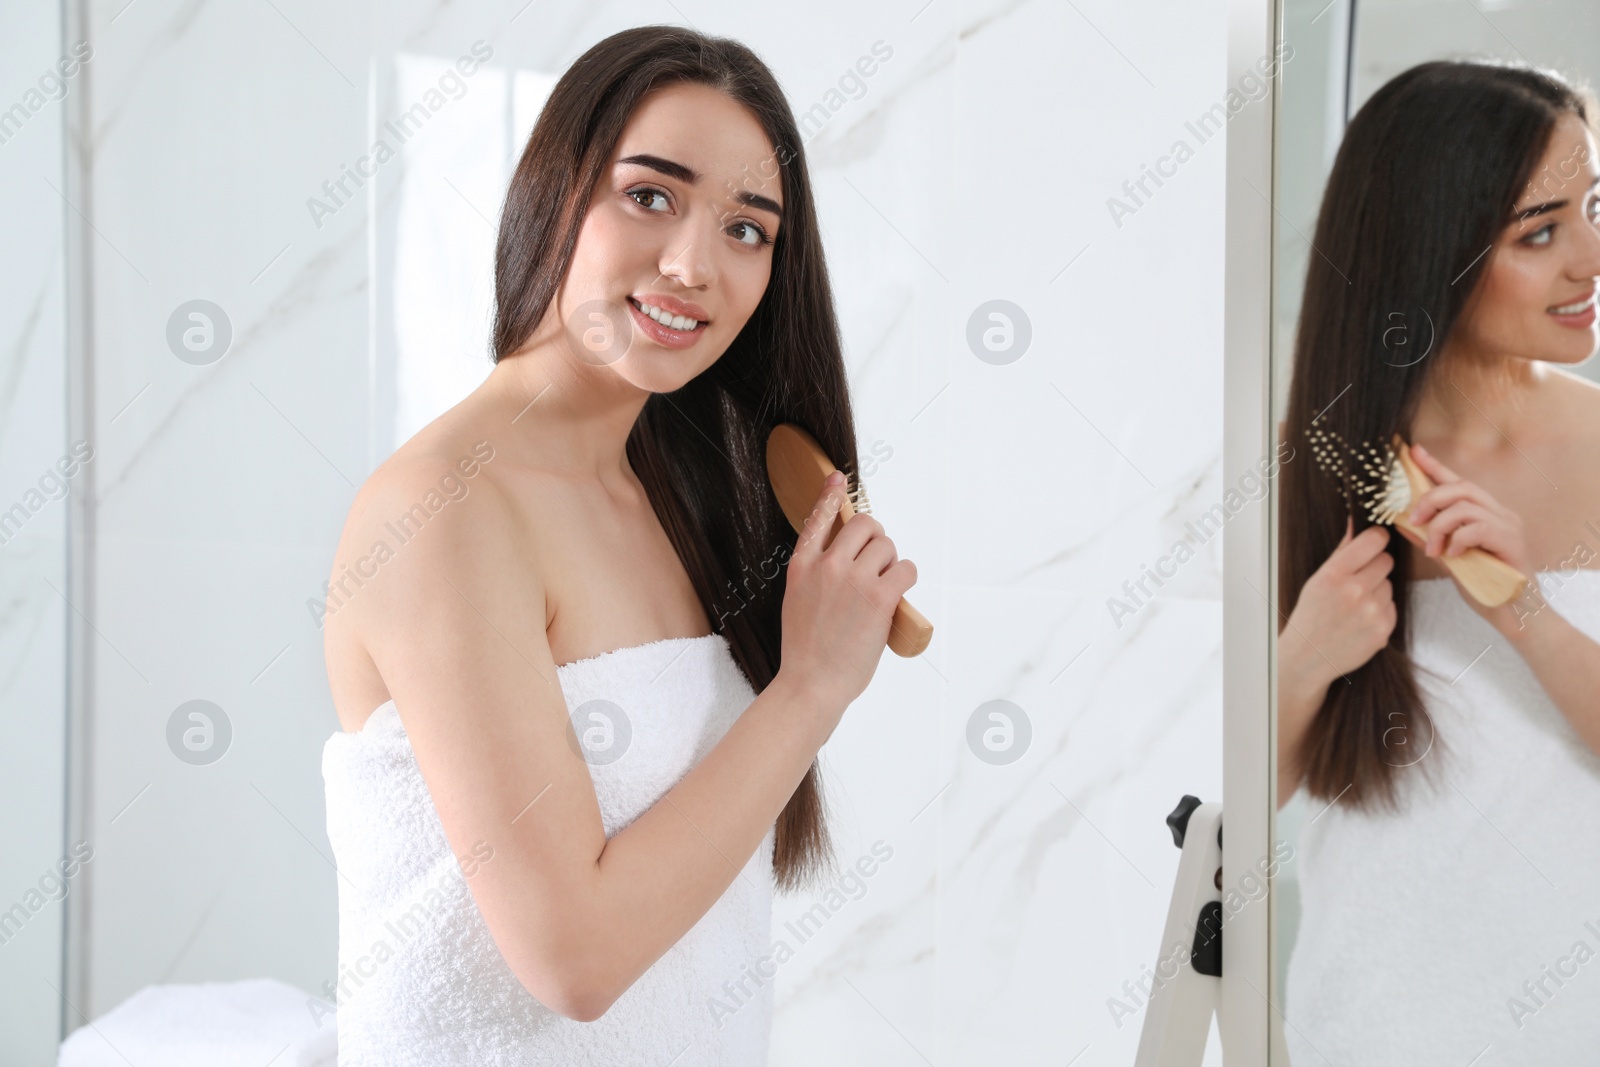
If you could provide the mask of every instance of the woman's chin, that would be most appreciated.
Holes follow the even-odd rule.
[[[1582,364],[1593,358],[1600,349],[1600,340],[1591,338],[1591,343],[1585,348],[1570,346],[1551,346],[1547,353],[1541,357],[1544,361],[1570,367]]]
[[[617,373],[640,388],[655,392],[673,392],[697,377],[715,363],[722,353],[709,354],[698,346],[691,350],[675,350],[651,344],[641,344],[636,342],[625,357],[616,364]]]
[[[636,348],[611,368],[618,377],[639,390],[654,393],[671,393],[681,388],[696,376],[701,368],[682,354],[658,348]]]

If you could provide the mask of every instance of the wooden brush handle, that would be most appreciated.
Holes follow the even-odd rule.
[[[887,644],[890,649],[902,657],[909,658],[920,654],[930,643],[933,629],[931,623],[902,596],[898,602],[891,620]],[[855,512],[847,496],[833,525],[824,538],[823,547],[827,546]]]
[[[827,477],[836,467],[809,433],[795,424],[785,423],[776,426],[769,435],[766,452],[766,463],[774,494],[791,525],[798,532],[803,532],[805,523],[822,492]],[[930,643],[933,630],[931,623],[902,596],[891,619],[887,646],[899,656],[908,657],[919,655]],[[822,547],[826,548],[855,512],[847,496],[831,527],[823,536]]]
[[[1458,556],[1441,555],[1438,559],[1474,599],[1488,607],[1498,607],[1513,600],[1526,586],[1530,579],[1516,568],[1498,557],[1477,547],[1470,547]],[[1411,498],[1413,502],[1434,487],[1434,483],[1415,463],[1406,444],[1401,441],[1396,451],[1411,487]],[[1393,525],[1419,547],[1426,543],[1426,531],[1412,524],[1402,515],[1395,518]]]

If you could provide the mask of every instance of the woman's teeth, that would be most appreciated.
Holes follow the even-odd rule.
[[[677,330],[687,331],[695,329],[700,323],[696,320],[682,316],[675,316],[653,306],[634,300],[634,304],[644,313],[661,324]]]
[[[1551,313],[1559,315],[1572,315],[1581,313],[1592,307],[1595,302],[1595,295],[1591,294],[1590,296],[1579,302],[1567,305],[1550,308]]]

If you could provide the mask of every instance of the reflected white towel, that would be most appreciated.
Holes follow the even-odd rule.
[[[1344,803],[1330,805],[1303,830],[1300,849],[1301,920],[1286,979],[1286,1048],[1294,1066],[1413,1067],[1420,1064],[1592,1065],[1600,1061],[1600,964],[1590,962],[1600,921],[1600,761],[1549,697],[1523,658],[1468,605],[1449,578],[1410,583],[1412,658],[1441,742],[1402,774],[1399,810],[1365,812]],[[1548,605],[1591,638],[1600,641],[1600,570],[1538,574]]]
[[[325,1001],[280,981],[263,978],[223,983],[149,985],[97,1019],[76,1029],[59,1047],[58,1067],[127,1067],[128,1063],[166,1067],[312,1067],[335,1067],[337,1055],[336,1028],[332,1023],[333,1008]]]

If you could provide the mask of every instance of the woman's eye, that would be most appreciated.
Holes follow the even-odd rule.
[[[1552,222],[1547,224],[1530,234],[1522,238],[1523,243],[1531,245],[1547,245],[1552,237],[1556,224]]]
[[[665,193],[656,189],[645,187],[629,190],[626,195],[634,199],[636,203],[640,203],[639,196],[652,197],[658,197],[665,201],[668,199]],[[649,208],[647,204],[641,203],[641,205],[652,211],[657,209]]]
[[[753,223],[741,221],[734,224],[730,229],[735,230],[742,229],[747,234],[754,234],[755,240],[747,241],[741,237],[739,242],[753,246],[757,246],[771,243],[771,239],[763,229]]]

